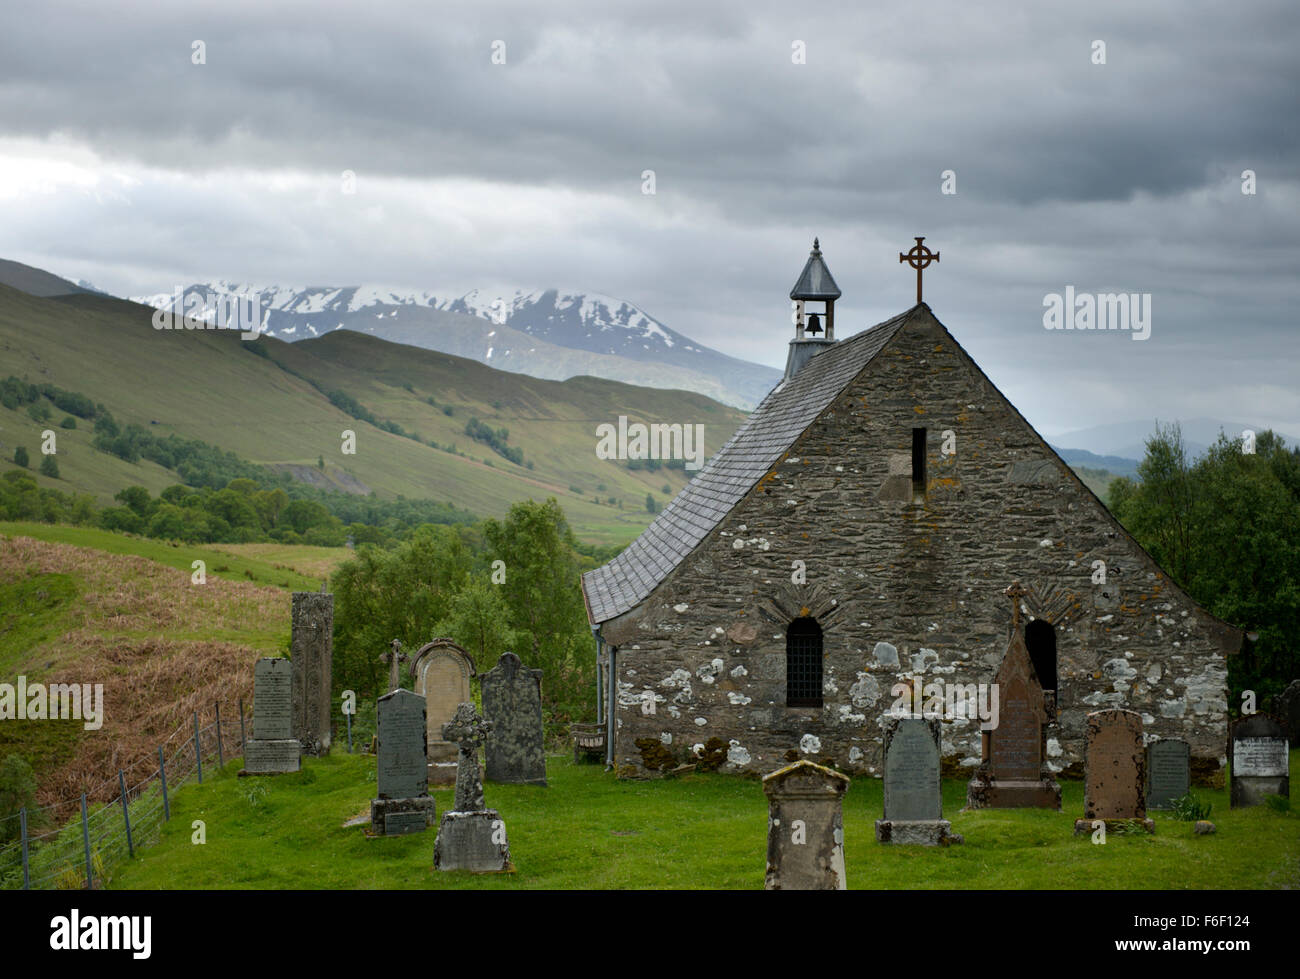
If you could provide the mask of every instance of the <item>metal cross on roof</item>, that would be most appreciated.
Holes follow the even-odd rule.
[[[1014,631],[1018,631],[1020,626],[1021,606],[1021,599],[1030,592],[1017,580],[1004,590],[1004,594],[1012,599],[1012,623]]]
[[[905,254],[900,252],[899,257],[900,263],[906,262],[917,271],[917,304],[922,303],[922,272],[932,261],[937,263],[940,259],[940,253],[931,251],[923,245],[924,236],[915,237],[916,244]]]

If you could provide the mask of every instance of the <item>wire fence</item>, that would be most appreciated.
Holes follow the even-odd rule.
[[[84,889],[102,886],[114,867],[133,856],[136,849],[155,841],[169,816],[173,793],[191,781],[200,783],[231,759],[242,756],[245,725],[250,719],[240,701],[236,709],[223,709],[215,703],[209,723],[203,727],[198,711],[158,747],[155,759],[143,758],[75,798],[21,810],[0,822],[0,858],[0,889]]]

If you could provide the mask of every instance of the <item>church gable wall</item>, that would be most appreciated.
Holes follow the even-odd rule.
[[[858,774],[880,774],[881,716],[894,705],[896,683],[990,684],[1005,647],[1011,608],[1003,589],[1017,578],[1029,589],[1026,611],[1055,627],[1059,711],[1048,732],[1047,760],[1054,771],[1082,775],[1085,713],[1119,706],[1142,713],[1147,736],[1186,738],[1200,773],[1218,773],[1226,737],[1226,655],[1240,636],[1203,612],[1123,533],[1104,507],[1045,446],[932,317],[923,311],[912,319],[705,541],[633,612],[605,625],[604,635],[618,646],[616,767],[627,775],[705,752],[726,771],[767,772],[798,756]],[[786,707],[786,626],[799,615],[815,617],[823,632],[823,707]],[[951,777],[969,771],[980,759],[979,721],[960,718],[943,722],[944,768]],[[912,502],[912,429],[927,428],[925,502]],[[1106,583],[1093,583],[1097,560],[1106,562]]]

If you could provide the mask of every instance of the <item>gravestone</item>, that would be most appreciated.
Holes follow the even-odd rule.
[[[1277,795],[1289,798],[1289,756],[1285,728],[1279,721],[1265,714],[1257,714],[1232,722],[1229,732],[1230,806],[1236,808],[1261,804],[1267,795]]]
[[[1174,801],[1187,795],[1190,790],[1190,745],[1181,739],[1162,739],[1147,746],[1147,809],[1171,809]]]
[[[299,740],[302,753],[317,756],[328,755],[331,743],[333,595],[324,593],[294,592],[292,598],[292,636],[291,640],[293,737]]]
[[[412,656],[411,669],[414,691],[426,697],[429,779],[431,784],[446,785],[455,782],[457,767],[457,745],[443,739],[442,728],[453,719],[458,705],[472,700],[470,679],[476,675],[472,658],[469,653],[450,639],[440,638],[425,644]]]
[[[1274,713],[1285,725],[1290,747],[1295,748],[1300,747],[1300,678],[1291,682],[1285,690],[1275,698],[1274,707]]]
[[[371,802],[371,834],[376,836],[401,834],[422,831],[432,824],[436,810],[434,799],[428,795],[424,698],[410,691],[399,689],[380,698],[377,703],[377,798]]]
[[[244,768],[241,774],[256,775],[299,771],[301,744],[293,734],[293,666],[289,660],[278,658],[260,658],[254,666],[254,691],[253,734],[244,744]]]
[[[875,823],[877,840],[882,843],[931,845],[948,845],[962,842],[962,837],[951,833],[951,824],[942,818],[940,768],[940,719],[912,716],[886,718],[883,735],[884,757],[884,817]]]
[[[791,890],[846,889],[842,799],[850,784],[849,777],[804,759],[763,777],[763,790],[768,800],[769,810],[765,890]]]
[[[493,872],[513,872],[504,822],[497,811],[486,807],[477,752],[491,731],[491,724],[479,718],[473,704],[468,702],[459,705],[454,719],[443,727],[444,739],[458,744],[458,769],[456,783],[454,809],[442,814],[434,851],[434,869],[443,871],[462,870],[482,873]]]
[[[1033,669],[1020,627],[1020,597],[1027,593],[1017,581],[1004,592],[1013,600],[1011,636],[995,679],[999,704],[997,717],[982,725],[982,761],[968,785],[967,808],[1061,808],[1060,785],[1044,769],[1046,712],[1042,688]]]
[[[1145,752],[1143,746],[1143,726],[1140,714],[1125,709],[1106,709],[1086,715],[1086,734],[1084,819],[1076,822],[1076,832],[1086,832],[1097,819],[1104,822],[1140,820],[1149,832],[1154,832],[1154,822],[1146,817],[1145,800]]]
[[[407,655],[401,651],[401,641],[395,637],[391,642],[391,650],[380,656],[380,660],[389,667],[388,693],[392,693],[401,687],[400,676],[400,665],[407,661]]]
[[[546,785],[541,692],[542,671],[525,668],[515,653],[505,652],[496,665],[481,678],[481,686],[484,716],[492,727],[485,749],[486,776],[489,781]]]

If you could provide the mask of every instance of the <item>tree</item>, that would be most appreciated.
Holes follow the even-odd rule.
[[[1191,597],[1216,616],[1258,636],[1255,642],[1247,642],[1240,654],[1227,659],[1232,708],[1239,707],[1241,690],[1254,690],[1261,706],[1300,670],[1293,637],[1300,634],[1300,454],[1268,430],[1257,436],[1255,453],[1244,453],[1240,441],[1222,436],[1198,461],[1188,467],[1176,425],[1149,439],[1137,480],[1114,480],[1109,491],[1110,505],[1120,521]]]
[[[444,625],[439,627],[438,633],[452,637],[473,655],[477,671],[481,674],[495,665],[501,654],[515,645],[516,634],[509,627],[510,610],[501,594],[500,587],[479,577],[470,580],[451,600],[450,614]]]
[[[60,425],[61,428],[69,430],[75,430],[77,426],[75,417],[71,415],[65,415],[65,417],[61,420]]]
[[[39,469],[42,474],[48,477],[56,479],[60,478],[58,465],[55,457],[52,453],[43,456]]]
[[[15,464],[23,468],[28,468],[29,464],[29,455],[27,449],[23,446],[18,446],[15,448],[13,460]]]
[[[472,556],[454,527],[426,525],[418,528],[408,540],[390,552],[364,545],[331,576],[336,601],[335,684],[371,693],[379,691],[382,676],[378,657],[396,637],[409,648],[435,637],[437,625],[450,616],[453,598],[468,578]]]
[[[98,519],[99,526],[104,529],[129,533],[141,533],[145,525],[140,515],[128,507],[109,507],[100,511]]]
[[[14,469],[7,472],[0,476],[0,513],[8,520],[23,520],[40,519],[42,515],[41,490],[34,476],[23,470]]]
[[[645,504],[647,511],[652,514],[656,513],[657,509],[657,505],[651,492],[647,492]]]
[[[543,669],[551,698],[557,702],[578,697],[587,680],[583,651],[589,652],[591,643],[579,582],[579,558],[571,529],[555,497],[543,503],[529,501],[513,504],[505,521],[485,520],[483,534],[489,545],[491,557],[506,562],[506,579],[499,587],[510,612],[509,624],[531,648],[516,650],[531,666]]]
[[[269,530],[276,526],[284,509],[290,502],[287,493],[282,489],[278,487],[273,490],[262,490],[255,493],[253,497],[253,504],[260,516],[264,527]]]
[[[187,512],[180,507],[170,503],[162,503],[156,509],[148,525],[148,536],[160,539],[190,540],[186,517]]]
[[[114,495],[114,499],[123,504],[140,518],[147,520],[151,515],[155,504],[151,499],[147,489],[139,485],[126,487]]]

